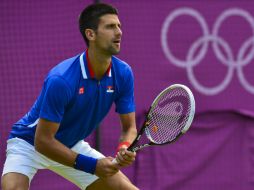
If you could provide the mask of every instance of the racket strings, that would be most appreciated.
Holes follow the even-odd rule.
[[[182,88],[177,88],[167,92],[162,95],[151,110],[149,114],[149,125],[146,129],[146,132],[150,139],[158,144],[168,143],[166,142],[172,141],[179,135],[186,124],[189,116],[191,107],[188,93]]]

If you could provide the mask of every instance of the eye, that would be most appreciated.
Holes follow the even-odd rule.
[[[112,29],[116,27],[116,25],[114,24],[109,24],[105,26],[107,27],[105,28]]]
[[[121,24],[110,24],[106,25],[106,28],[109,29],[116,29],[117,28],[121,29]]]

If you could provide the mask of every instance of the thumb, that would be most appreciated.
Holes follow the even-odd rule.
[[[109,156],[106,158],[109,159],[111,162],[114,158],[113,157]]]

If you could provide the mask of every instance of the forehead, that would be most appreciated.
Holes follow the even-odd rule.
[[[107,14],[102,16],[101,16],[99,21],[99,25],[103,25],[115,23],[113,24],[119,24],[120,22],[118,16],[119,15],[111,14]]]

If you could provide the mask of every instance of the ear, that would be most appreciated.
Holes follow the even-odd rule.
[[[86,29],[85,32],[85,34],[87,38],[89,41],[93,41],[95,38],[95,34],[94,30],[90,29]]]

